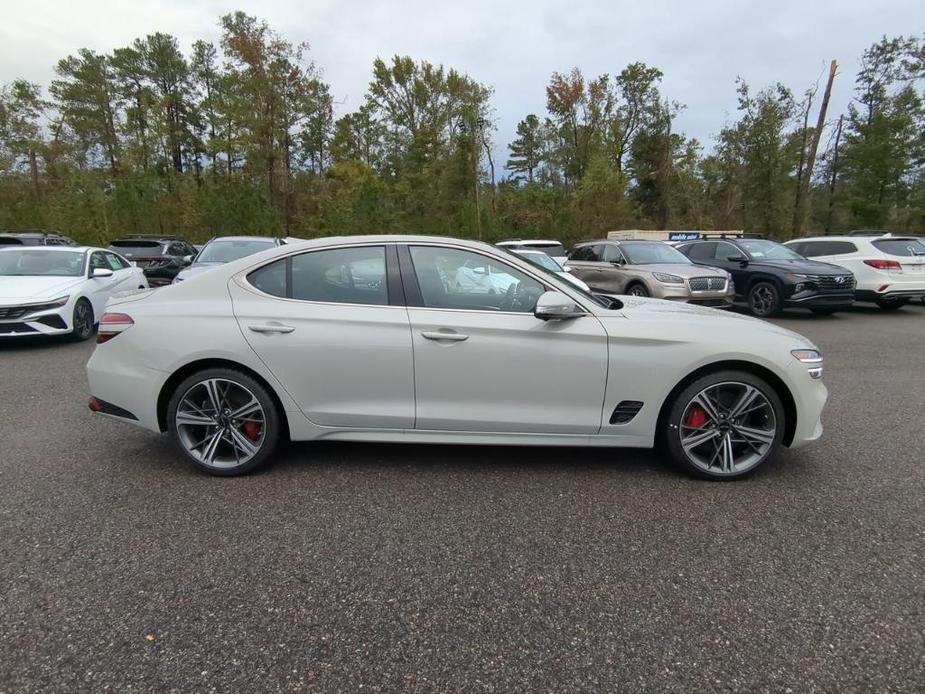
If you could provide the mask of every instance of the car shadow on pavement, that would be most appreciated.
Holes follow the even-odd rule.
[[[37,336],[19,337],[6,337],[0,336],[0,352],[4,352],[27,351],[45,349],[59,348],[79,345],[80,343],[72,341],[68,336],[60,335],[47,336],[43,335],[35,335]]]

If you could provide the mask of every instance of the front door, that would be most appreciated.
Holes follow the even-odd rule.
[[[409,429],[414,427],[414,399],[411,333],[406,310],[387,278],[386,245],[371,245],[314,250],[276,261],[229,283],[235,315],[246,341],[285,388],[309,420],[322,426]]]
[[[429,430],[524,433],[592,434],[599,432],[607,376],[608,350],[606,334],[601,323],[592,315],[561,321],[542,321],[532,314],[537,299],[548,287],[537,278],[490,257],[472,251],[445,246],[421,244],[402,248],[402,270],[414,348],[416,428]],[[472,275],[493,278],[489,284],[471,281]]]

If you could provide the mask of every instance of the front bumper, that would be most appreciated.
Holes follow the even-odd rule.
[[[652,296],[656,298],[717,308],[730,308],[734,301],[734,291],[692,291],[684,285],[678,285],[660,284],[653,289]]]
[[[71,323],[73,312],[72,302],[70,301],[64,306],[26,314],[16,318],[0,320],[0,338],[6,338],[62,335],[72,333],[72,327]]]
[[[805,290],[800,292],[793,294],[784,301],[784,306],[789,307],[803,307],[810,308],[814,307],[825,308],[847,308],[851,306],[855,300],[855,293],[852,289],[842,292],[820,292],[813,290]]]

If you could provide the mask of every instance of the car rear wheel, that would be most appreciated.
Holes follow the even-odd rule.
[[[776,285],[770,282],[758,282],[749,290],[748,297],[748,304],[750,312],[754,315],[760,317],[770,317],[775,315],[781,311],[781,304],[780,293]]]
[[[81,298],[75,304],[72,316],[72,327],[71,338],[76,341],[82,341],[86,340],[92,335],[95,324],[92,305],[87,299]]]
[[[201,470],[213,475],[228,476],[243,474],[257,468],[271,457],[278,444],[280,433],[280,414],[272,397],[263,385],[250,376],[234,369],[217,368],[205,370],[188,377],[177,387],[168,404],[167,419],[169,433],[188,461]]]
[[[643,284],[639,283],[633,283],[628,289],[628,294],[632,296],[645,297],[649,297],[650,295],[647,289]]]
[[[723,371],[704,376],[688,386],[671,403],[664,429],[661,433],[663,446],[675,463],[694,476],[712,480],[735,480],[749,475],[773,456],[780,447],[786,424],[784,411],[779,397],[772,387],[762,379],[747,372],[737,371]]]

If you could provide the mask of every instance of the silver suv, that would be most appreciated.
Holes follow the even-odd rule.
[[[625,241],[606,240],[578,244],[571,253],[567,264],[574,275],[582,280],[596,292],[660,298],[726,309],[732,305],[735,292],[731,276],[724,270],[694,264],[684,255],[665,243],[657,241],[629,240]]]

